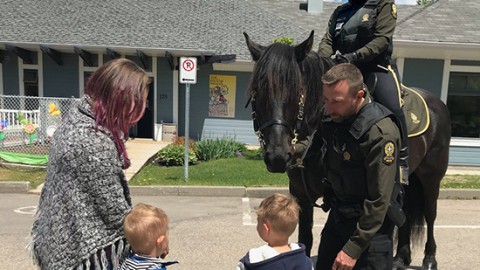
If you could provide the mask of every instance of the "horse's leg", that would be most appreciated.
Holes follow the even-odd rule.
[[[434,236],[434,225],[437,215],[437,202],[440,190],[440,183],[445,174],[448,163],[448,152],[445,153],[449,148],[432,148],[425,158],[421,165],[417,169],[415,173],[418,177],[417,179],[421,182],[423,195],[423,209],[424,217],[427,227],[427,239],[424,251],[424,257],[422,265],[422,269],[433,270],[437,270],[436,251],[436,244]]]
[[[424,257],[422,265],[423,269],[433,270],[437,268],[437,263],[435,258],[437,246],[434,237],[434,224],[437,214],[437,205],[438,193],[431,191],[428,195],[425,191],[425,219],[427,226],[427,241],[425,245]]]
[[[305,252],[307,256],[310,256],[311,249],[313,244],[313,231],[312,233],[313,225],[313,207],[310,202],[298,201],[301,209],[299,215],[298,238],[299,242],[304,244],[306,248]]]
[[[404,225],[398,229],[398,235],[397,252],[394,258],[393,265],[394,265],[393,270],[402,270],[406,269],[411,262],[411,251],[410,247],[411,243],[410,241],[411,227],[411,220],[407,219]]]
[[[292,169],[287,172],[290,180],[289,185],[289,190],[290,194],[295,197],[300,207],[299,217],[298,236],[298,241],[306,246],[306,253],[309,257],[313,243],[313,235],[312,231],[313,227],[313,208],[312,204],[309,200],[304,187],[299,169]]]
[[[424,214],[425,220],[427,227],[427,240],[425,246],[424,253],[424,257],[422,265],[423,269],[433,270],[437,269],[436,254],[436,248],[437,248],[434,236],[434,225],[437,215],[437,202],[439,194],[440,186],[440,182],[446,172],[438,169],[435,173],[431,173],[435,170],[431,169],[429,174],[425,173],[418,177],[422,180],[424,196]]]

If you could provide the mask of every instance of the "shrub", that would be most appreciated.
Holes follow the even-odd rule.
[[[262,160],[263,158],[263,150],[260,148],[256,148],[258,149],[249,150],[242,152],[243,156],[249,159],[256,160]]]
[[[176,136],[172,143],[172,144],[182,146],[184,147],[185,143],[185,137],[183,136]],[[196,152],[196,143],[194,139],[189,138],[189,151],[190,149]]]
[[[211,160],[234,157],[237,152],[242,152],[246,151],[246,147],[244,143],[237,142],[233,139],[224,138],[220,139],[208,139],[196,142],[197,150],[197,155],[198,159],[206,161]]]
[[[184,153],[185,149],[184,146],[172,144],[170,144],[159,151],[158,154],[159,163],[163,165],[170,166],[180,166],[184,165]],[[194,151],[189,149],[188,154],[188,160],[189,164],[194,164],[198,160],[196,156]]]

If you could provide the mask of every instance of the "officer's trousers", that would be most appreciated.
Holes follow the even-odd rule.
[[[318,256],[315,270],[331,270],[334,261],[336,257],[355,230],[357,226],[358,218],[348,219],[335,215],[333,208],[329,214],[327,221],[321,235],[321,239],[318,251]],[[363,252],[361,256],[357,261],[354,270],[391,270],[393,267],[393,243],[392,238],[394,226],[387,216],[381,228],[373,238],[367,250]]]
[[[404,111],[403,112],[401,101],[400,87],[400,83],[398,79],[398,75],[393,68],[389,68],[389,72],[380,71],[366,72],[362,72],[362,73],[366,81],[373,73],[377,79],[376,87],[373,93],[371,93],[375,101],[383,105],[393,112],[398,123],[402,138],[402,148],[407,146],[408,133],[406,123]]]

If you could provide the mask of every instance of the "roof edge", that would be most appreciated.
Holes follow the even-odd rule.
[[[175,57],[184,56],[198,56],[202,55],[209,56],[216,54],[216,50],[200,49],[191,49],[169,48],[165,48],[159,47],[155,48],[147,47],[136,47],[128,46],[108,45],[102,46],[96,45],[74,44],[43,43],[37,42],[22,42],[4,41],[0,41],[0,45],[9,45],[21,47],[27,49],[32,49],[39,50],[41,45],[61,51],[66,52],[73,52],[73,47],[78,47],[83,49],[89,51],[100,53],[105,53],[107,47],[120,53],[136,53],[137,49],[142,51],[150,56],[164,56],[166,51]]]

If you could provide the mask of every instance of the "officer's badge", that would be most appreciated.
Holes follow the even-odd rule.
[[[397,9],[395,4],[393,2],[391,8],[391,13],[394,19],[397,19]]]
[[[345,160],[347,161],[350,160],[351,156],[349,152],[345,151],[343,154],[344,161]]]
[[[412,120],[412,122],[416,124],[420,123],[420,121],[416,115],[412,112],[410,112],[410,116]]]
[[[384,151],[383,163],[387,165],[392,165],[395,159],[394,155],[395,149],[394,143],[390,141],[385,144]]]
[[[367,13],[363,15],[362,18],[362,22],[368,22],[369,18],[369,14]]]

